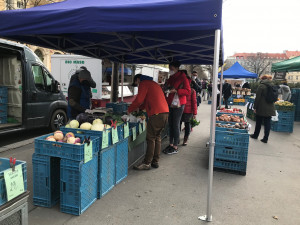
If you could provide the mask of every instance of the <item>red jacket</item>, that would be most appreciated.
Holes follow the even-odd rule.
[[[190,114],[197,115],[197,104],[196,91],[193,89],[191,89],[191,95],[188,95],[186,98],[186,102],[187,100],[185,107],[184,106],[184,110],[183,114],[184,113]]]
[[[164,113],[168,113],[169,111],[168,105],[161,87],[155,82],[150,80],[144,80],[139,83],[138,93],[135,99],[132,103],[128,109],[129,114],[130,113],[140,108],[140,106],[141,106],[146,109],[146,111],[149,117],[156,114]]]
[[[179,96],[181,106],[186,104],[186,96],[190,95],[191,91],[190,85],[188,80],[186,76],[183,72],[179,71],[168,79],[166,83],[166,86],[172,89],[173,88],[175,88],[177,91],[178,96]],[[173,93],[171,94],[169,94],[169,96],[167,98],[168,105],[171,105],[172,102],[175,94]]]

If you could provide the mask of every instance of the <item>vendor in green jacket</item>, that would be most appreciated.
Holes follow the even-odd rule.
[[[267,143],[268,141],[270,131],[271,127],[271,117],[276,115],[275,111],[275,107],[274,103],[268,103],[265,96],[267,96],[268,86],[272,86],[272,76],[270,75],[264,75],[260,78],[261,80],[260,84],[258,87],[254,104],[254,113],[256,113],[256,123],[255,130],[254,134],[250,135],[251,138],[256,139],[257,139],[260,133],[262,122],[263,120],[264,122],[264,137],[260,140],[264,143]]]

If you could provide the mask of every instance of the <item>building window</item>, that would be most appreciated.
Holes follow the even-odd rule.
[[[296,80],[298,80],[298,76],[296,76]]]
[[[44,56],[41,50],[40,49],[36,49],[34,52],[39,58],[43,63],[44,60]]]
[[[288,76],[288,80],[291,80],[291,76]]]
[[[17,3],[17,8],[24,8],[24,6],[23,2],[19,1]]]

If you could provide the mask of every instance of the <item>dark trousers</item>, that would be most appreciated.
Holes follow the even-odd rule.
[[[258,137],[260,133],[262,123],[264,120],[264,139],[267,140],[268,140],[269,134],[270,134],[271,124],[271,117],[264,117],[257,115],[256,116],[256,123],[254,135],[256,137]]]
[[[224,97],[225,108],[228,109],[228,101],[229,97],[227,98]]]
[[[170,108],[169,119],[169,143],[172,145],[177,146],[179,142],[180,130],[180,123],[181,119],[184,109],[184,105],[180,105],[182,106],[179,108]]]
[[[161,134],[167,123],[168,119],[168,113],[163,113],[161,114],[150,116],[147,125],[147,133],[146,137],[147,143],[147,149],[144,161],[144,163],[149,164],[153,162],[157,163],[159,161],[159,157],[161,150]]]
[[[217,109],[218,109],[220,105],[219,106],[220,100],[220,94],[217,94]]]
[[[191,132],[191,123],[190,122],[186,122],[184,123],[185,127],[185,133],[184,137],[187,138],[188,138]]]

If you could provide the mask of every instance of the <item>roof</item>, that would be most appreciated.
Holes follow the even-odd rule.
[[[222,30],[222,0],[119,0],[87,0],[83,1],[77,0],[67,0],[67,1],[21,10],[0,11],[0,36],[13,40],[81,55],[97,58],[106,58],[113,61],[131,63],[163,64],[176,59],[186,64],[212,64],[214,57],[215,30]],[[222,64],[223,58],[222,50],[219,57]]]
[[[288,51],[286,50],[285,52],[287,56],[288,59],[290,59],[294,57],[300,56],[300,51]]]
[[[234,78],[236,79],[241,78],[239,79],[246,78],[256,78],[259,76],[255,73],[253,73],[249,71],[244,68],[237,62],[230,67],[230,68],[223,72],[223,78]],[[221,77],[221,73],[219,73],[219,77]]]
[[[300,56],[299,56],[291,59],[276,63],[272,64],[272,72],[295,72],[300,71]]]
[[[287,55],[284,53],[236,53],[232,56],[236,58],[238,57],[241,58],[241,57],[247,59],[245,58],[252,57],[258,56],[258,54],[260,54],[264,57],[272,59],[288,59]]]

